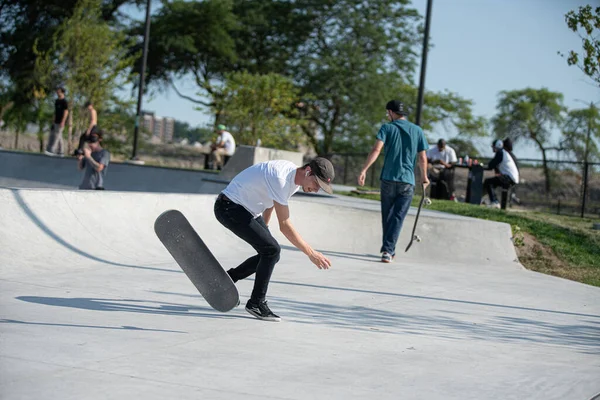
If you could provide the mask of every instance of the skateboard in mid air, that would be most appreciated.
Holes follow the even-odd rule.
[[[169,210],[162,213],[155,221],[154,228],[157,236],[209,305],[217,311],[226,312],[239,305],[239,294],[232,280],[182,213],[176,210]]]

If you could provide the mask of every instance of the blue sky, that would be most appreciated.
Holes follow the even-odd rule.
[[[564,104],[570,108],[581,108],[586,106],[578,100],[587,103],[600,100],[600,90],[575,66],[569,67],[564,59],[556,52],[581,51],[581,42],[578,36],[566,28],[563,14],[584,4],[600,5],[598,0],[581,1],[573,0],[433,0],[430,43],[434,46],[428,54],[426,85],[427,90],[441,91],[447,89],[474,101],[474,114],[490,118],[494,115],[498,93],[503,90],[521,89],[527,87],[539,88],[544,87],[564,94]],[[145,96],[143,109],[154,111],[161,116],[170,116],[193,125],[203,125],[212,122],[210,115],[196,110],[194,104],[180,98],[171,90],[162,93]],[[533,146],[522,143],[514,151],[519,158],[537,158],[541,156]],[[190,80],[184,79],[176,83],[181,91],[191,95],[195,94],[195,84]],[[441,137],[450,138],[455,133],[439,130],[434,132],[426,132],[429,140],[434,141]],[[416,0],[412,4],[425,16],[426,0]],[[481,150],[487,151],[490,139],[476,140]],[[144,17],[141,12],[132,12],[137,16]]]

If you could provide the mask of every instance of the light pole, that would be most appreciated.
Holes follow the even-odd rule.
[[[431,12],[432,4],[432,0],[428,0],[427,4],[424,39],[423,45],[421,66],[417,108],[416,115],[416,124],[420,126],[421,124],[421,117],[424,98],[425,83],[426,67],[428,47],[430,27]]]
[[[146,14],[145,27],[145,31],[143,45],[142,65],[141,67],[140,76],[136,117],[135,122],[133,150],[131,160],[134,161],[138,161],[137,154],[138,139],[142,105],[144,88],[145,74],[149,41],[151,6],[151,0],[147,0]]]
[[[583,174],[582,179],[583,187],[581,211],[581,218],[584,218],[585,212],[587,192],[588,178],[589,163],[588,162],[589,152],[589,148],[591,136],[592,124],[592,119],[594,115],[594,108],[595,106],[593,102],[590,102],[590,105],[588,121],[587,132],[585,145],[584,158]]]

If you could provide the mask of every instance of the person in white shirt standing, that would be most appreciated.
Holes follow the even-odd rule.
[[[224,166],[223,160],[224,156],[232,156],[235,152],[236,145],[235,140],[232,134],[226,130],[225,126],[220,124],[217,127],[219,135],[216,142],[212,147],[211,156],[213,164],[213,168],[220,169]]]
[[[442,191],[440,190],[439,185],[445,183],[447,187],[448,197],[442,196],[435,196],[432,193],[432,198],[439,198],[444,197],[452,200],[454,197],[454,176],[452,172],[452,168],[458,161],[454,149],[447,145],[445,139],[439,139],[437,146],[430,148],[427,153],[428,162],[432,165],[433,170],[430,174],[430,181],[435,184],[437,194],[441,194]]]
[[[508,151],[503,149],[504,146],[502,140],[495,140],[492,144],[492,149],[496,154],[485,169],[488,170],[496,170],[496,176],[492,178],[488,178],[484,180],[483,186],[489,197],[491,207],[497,208],[501,207],[497,199],[495,192],[495,188],[499,186],[505,188],[511,187],[519,183],[519,171],[515,161]]]
[[[218,196],[214,208],[215,216],[220,223],[254,248],[257,254],[247,259],[237,267],[227,271],[234,282],[244,279],[255,273],[254,288],[245,308],[252,315],[262,320],[273,321],[280,321],[280,317],[271,311],[267,305],[266,296],[269,282],[274,268],[280,257],[281,247],[270,232],[268,227],[273,210],[275,210],[282,234],[296,247],[308,256],[311,262],[321,269],[328,269],[331,265],[331,261],[321,253],[313,249],[300,235],[291,223],[288,202],[292,195],[301,188],[306,192],[316,192],[320,189],[332,194],[331,182],[334,178],[334,168],[330,161],[322,157],[318,157],[302,167],[297,167],[294,163],[284,160],[276,160],[256,164],[240,172]]]

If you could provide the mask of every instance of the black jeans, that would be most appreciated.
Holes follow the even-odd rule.
[[[454,185],[454,168],[444,168],[435,173],[430,173],[429,178],[432,183],[434,182],[436,183],[434,193],[432,193],[432,198],[448,200],[453,195],[455,190]],[[447,189],[445,190],[439,187],[445,183]],[[443,192],[447,192],[447,195]]]
[[[237,267],[228,271],[234,282],[245,278],[256,273],[254,287],[251,296],[251,301],[255,303],[265,300],[269,282],[275,265],[279,261],[281,250],[280,246],[271,234],[262,217],[255,218],[243,206],[236,204],[220,193],[215,203],[214,208],[215,216],[220,223],[254,248],[258,254],[249,258]]]
[[[484,191],[487,191],[487,193],[491,202],[497,202],[497,200],[495,192],[495,188],[499,186],[503,188],[508,188],[514,185],[514,183],[511,178],[507,175],[500,175],[492,178],[488,178],[484,180]]]

